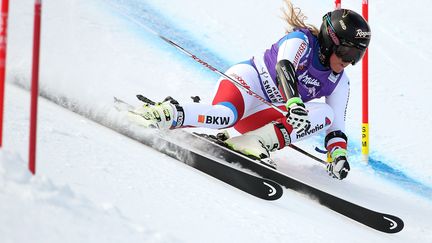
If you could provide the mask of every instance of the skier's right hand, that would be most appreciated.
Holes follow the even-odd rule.
[[[327,170],[330,176],[337,179],[341,180],[347,177],[348,172],[350,171],[350,167],[347,158],[347,151],[342,148],[338,147],[331,151],[330,153],[330,157],[331,161],[327,164]]]
[[[299,97],[295,97],[288,99],[288,100],[285,106],[286,106],[288,112],[287,115],[287,121],[293,128],[297,130],[297,132],[307,131],[310,127],[310,121],[308,115],[308,111],[307,111],[303,102]]]

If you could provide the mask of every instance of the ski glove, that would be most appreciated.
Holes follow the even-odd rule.
[[[129,119],[147,128],[167,129],[171,129],[176,128],[181,126],[183,121],[183,109],[179,106],[177,101],[168,96],[163,102],[156,103],[142,96],[138,98],[144,102],[144,105],[133,110],[129,112]]]
[[[293,128],[297,130],[297,132],[307,131],[310,127],[310,121],[308,117],[308,111],[307,111],[303,102],[299,97],[295,97],[288,99],[288,100],[285,106],[286,106],[288,112],[287,117],[287,121]]]
[[[334,150],[330,152],[330,160],[328,164],[327,165],[327,170],[330,176],[331,176],[340,180],[345,179],[348,174],[350,167],[347,158],[347,150],[336,146]]]

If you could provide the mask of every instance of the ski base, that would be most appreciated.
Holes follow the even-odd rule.
[[[215,140],[214,138],[210,139],[208,135],[192,134],[178,129],[175,134],[178,139],[176,143],[172,142],[168,139],[162,136],[158,136],[150,141],[145,139],[139,140],[142,143],[189,165],[254,196],[267,200],[275,200],[281,197],[283,193],[282,186],[304,194],[317,201],[322,205],[357,222],[382,232],[389,233],[396,233],[401,231],[404,227],[404,223],[399,217],[374,211],[325,192],[267,166],[263,165],[260,161],[254,160],[224,146],[224,142]],[[132,111],[133,107],[125,102],[115,98],[116,107],[120,110]],[[225,162],[240,164],[240,166],[253,171],[263,177],[256,176],[230,166]],[[183,147],[176,144],[180,141],[186,142],[196,150],[201,152],[198,153]]]
[[[201,139],[202,141],[200,149],[204,149],[204,151],[218,151],[218,156],[224,158],[227,162],[238,163],[243,167],[247,168],[259,174],[265,178],[273,180],[283,186],[307,195],[313,199],[316,200],[322,205],[334,211],[376,230],[387,233],[396,233],[401,231],[404,227],[404,223],[399,217],[374,211],[350,202],[338,197],[332,195],[291,177],[283,173],[262,164],[261,160],[254,160],[228,148],[223,141],[218,141],[217,137],[204,134],[199,134],[195,133],[187,135],[188,136]],[[208,149],[209,147],[216,147],[213,149]]]
[[[219,159],[208,154],[198,153],[183,147],[173,142],[161,132],[150,140],[140,140],[140,142],[156,150],[180,161],[194,168],[203,172],[224,182],[245,192],[262,199],[267,200],[277,200],[283,195],[283,188],[277,183],[269,179],[254,175],[240,170]],[[114,98],[114,103],[117,110],[129,112],[133,110],[134,107],[123,101],[117,98]]]
[[[254,196],[267,200],[277,200],[283,195],[283,188],[277,183],[271,180],[250,174],[237,169],[218,161],[218,159],[199,153],[197,153],[165,140],[163,141],[158,141],[158,147],[155,149],[176,159],[188,165],[237,188]]]

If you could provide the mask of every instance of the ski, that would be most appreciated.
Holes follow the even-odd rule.
[[[198,170],[252,195],[265,200],[277,200],[283,195],[283,188],[277,183],[271,180],[242,171],[215,157],[201,152],[196,152],[172,142],[168,136],[163,136],[162,132],[157,134],[150,139],[139,139],[140,142],[160,152],[178,160]],[[133,107],[120,99],[114,98],[115,106],[117,110],[131,112]]]
[[[354,220],[362,224],[370,227],[376,230],[387,233],[396,233],[402,230],[404,226],[404,222],[400,218],[393,215],[383,213],[372,210],[353,203],[325,192],[289,176],[283,173],[264,165],[257,160],[254,160],[228,148],[222,145],[223,143],[214,136],[210,136],[203,134],[193,134],[184,132],[184,136],[201,139],[201,143],[194,143],[194,146],[201,150],[208,151],[217,151],[217,156],[219,156],[228,162],[234,163],[238,163],[243,167],[247,168],[259,174],[264,177],[276,182],[283,186],[304,194],[317,201],[322,205],[336,212]]]
[[[231,167],[221,162],[216,158],[212,158],[203,154],[187,149],[160,137],[151,144],[145,144],[157,150],[190,166],[205,173],[241,190],[259,198],[267,200],[277,200],[282,196],[283,190],[280,185],[271,180],[256,176]],[[152,146],[153,144],[157,144],[157,146]]]
[[[396,233],[401,231],[404,227],[404,223],[400,218],[396,216],[375,211],[340,198],[318,189],[312,186],[265,165],[258,160],[255,160],[243,155],[224,146],[224,142],[219,140],[215,137],[204,134],[189,133],[183,130],[174,130],[172,135],[177,139],[175,143],[165,138],[161,137],[155,138],[160,142],[164,142],[165,146],[155,146],[153,142],[148,140],[140,140],[140,142],[194,167],[242,190],[258,197],[270,200],[267,196],[271,195],[277,199],[282,196],[282,190],[281,185],[285,187],[306,195],[326,207],[357,222],[382,232],[389,233]],[[118,109],[132,111],[134,107],[124,102],[115,98],[115,102]],[[262,176],[262,178],[247,173],[241,170],[229,167],[228,163],[238,164],[242,167],[250,170]],[[197,152],[181,147],[177,143],[186,143]],[[250,176],[257,178],[266,182],[255,183],[251,182]],[[250,187],[255,184],[261,189],[257,191]],[[233,178],[239,178],[246,177],[239,182]],[[169,150],[180,151],[177,153],[173,153]],[[224,175],[223,173],[233,173],[230,175]],[[164,147],[172,148],[170,149],[164,149]],[[261,187],[264,183],[265,187]]]

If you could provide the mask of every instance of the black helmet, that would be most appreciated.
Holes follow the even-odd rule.
[[[371,30],[366,20],[360,15],[352,10],[344,9],[339,9],[328,13],[323,16],[323,20],[318,37],[318,39],[320,46],[320,59],[322,64],[329,67],[329,60],[332,53],[334,53],[344,61],[354,64],[361,60],[369,44],[371,36]]]

